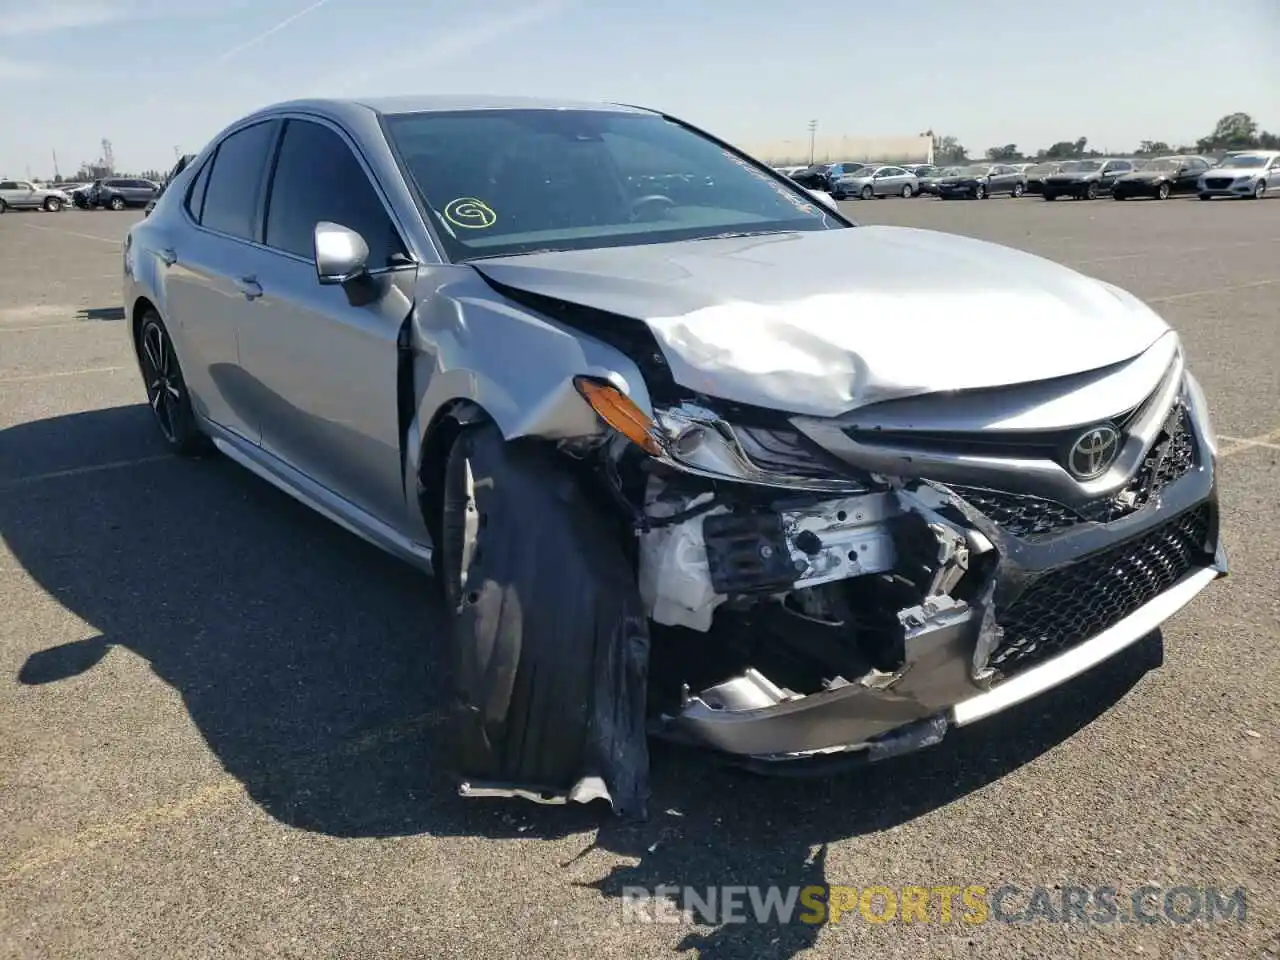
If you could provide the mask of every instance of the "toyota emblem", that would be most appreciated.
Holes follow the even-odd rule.
[[[1078,437],[1069,450],[1067,466],[1070,472],[1077,480],[1089,480],[1097,478],[1106,472],[1116,459],[1120,444],[1119,434],[1114,428],[1108,425],[1093,426]]]

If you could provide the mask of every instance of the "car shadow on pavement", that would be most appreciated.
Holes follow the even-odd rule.
[[[827,844],[889,829],[953,802],[1039,757],[1109,709],[1159,660],[1163,646],[1158,634],[1077,681],[983,724],[950,733],[939,747],[828,779],[780,779],[710,768],[704,755],[665,744],[653,745],[651,818],[642,824],[617,821],[604,806],[541,807],[522,801],[461,800],[448,773],[447,670],[444,625],[429,579],[333,525],[231,462],[215,455],[191,461],[164,457],[144,404],[61,417],[12,427],[0,433],[0,535],[17,561],[56,601],[92,626],[101,636],[30,651],[15,678],[32,691],[92,672],[104,656],[138,655],[179,694],[210,750],[266,812],[291,826],[339,837],[450,836],[585,838],[581,853],[562,864],[570,881],[620,903],[628,887],[877,883],[876,877],[826,877]],[[703,956],[792,956],[815,941],[819,926],[749,923],[687,928],[682,947]],[[587,880],[596,850],[639,859]],[[68,466],[126,460],[134,465],[68,475]],[[26,479],[48,472],[61,475],[37,482]]]

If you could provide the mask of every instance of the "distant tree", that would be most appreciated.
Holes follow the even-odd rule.
[[[1197,141],[1197,148],[1202,152],[1211,152],[1217,150],[1233,150],[1259,146],[1259,131],[1257,122],[1246,112],[1236,112],[1222,117],[1216,124],[1213,132],[1208,136]]]
[[[968,158],[967,149],[953,136],[938,136],[933,137],[934,149],[934,162],[939,165],[961,163],[965,162]]]
[[[1017,159],[1022,155],[1015,144],[1007,144],[1003,146],[994,146],[987,149],[986,154],[987,159],[993,162],[1007,162]]]
[[[1145,140],[1140,143],[1137,153],[1141,155],[1169,154],[1174,152],[1172,148],[1165,141],[1155,141]]]
[[[1049,160],[1064,159],[1080,156],[1084,153],[1087,142],[1087,138],[1081,137],[1074,141],[1058,141],[1037,155]]]

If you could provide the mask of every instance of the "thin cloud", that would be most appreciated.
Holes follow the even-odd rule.
[[[41,79],[47,76],[49,72],[48,67],[44,64],[0,57],[0,82],[13,81],[23,81]]]
[[[508,12],[489,9],[474,24],[441,33],[431,42],[424,44],[413,42],[413,49],[402,56],[380,57],[372,69],[351,73],[334,78],[330,77],[320,83],[325,92],[337,95],[368,92],[367,86],[371,81],[408,70],[432,67],[458,57],[472,54],[500,39],[523,28],[555,17],[572,4],[573,0],[545,0],[524,9]]]
[[[331,2],[331,0],[317,0],[264,31],[237,45],[215,58],[209,66],[215,66],[223,64],[247,50],[261,43],[270,37],[302,18],[312,13]]]
[[[26,37],[106,24],[127,18],[130,11],[117,5],[105,3],[51,2],[39,4],[6,4],[0,7],[0,37]]]

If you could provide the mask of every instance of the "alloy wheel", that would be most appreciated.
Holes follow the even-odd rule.
[[[150,320],[144,327],[140,339],[140,353],[149,404],[164,437],[170,444],[178,445],[180,441],[179,421],[184,393],[184,386],[173,349],[162,325]]]
[[[1160,200],[1168,199],[1170,192],[1170,187],[1168,183],[1161,183],[1158,188],[1157,195]]]

